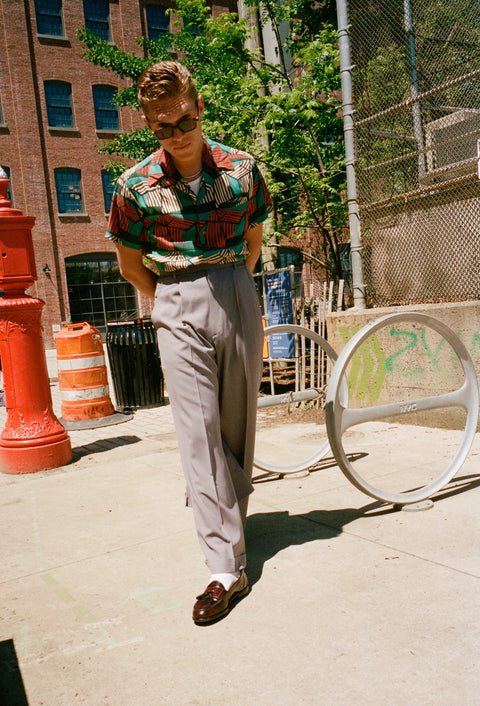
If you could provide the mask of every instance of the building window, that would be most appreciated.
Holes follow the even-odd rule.
[[[108,253],[88,253],[67,258],[65,264],[71,319],[73,323],[87,322],[99,329],[102,333],[106,332],[106,322],[138,318],[138,309],[135,288],[121,277],[117,260],[114,253]]]
[[[13,202],[11,186],[11,182],[10,181],[7,190],[7,199],[11,202],[11,206],[13,206]],[[8,179],[10,180],[10,167],[2,165],[2,167],[1,167],[4,171]]]
[[[83,204],[81,186],[81,174],[80,170],[73,168],[59,168],[54,170],[55,174],[55,182],[57,194],[58,209],[60,214],[79,212],[83,212]]]
[[[117,90],[111,86],[101,85],[92,86],[96,125],[96,130],[110,130],[117,131],[119,128],[119,120],[118,109],[114,102],[114,97]]]
[[[110,173],[103,169],[101,173],[102,179],[102,183],[104,200],[105,212],[109,213],[114,189],[114,181]]]
[[[157,40],[169,32],[169,16],[166,12],[165,8],[158,5],[147,5],[145,9],[146,11],[146,18],[148,38],[152,40]]]
[[[0,101],[0,126],[5,125],[3,114],[2,106],[1,102],[1,98]]]
[[[38,34],[54,36],[63,36],[62,4],[62,0],[35,0],[35,5],[37,25],[37,30]]]
[[[48,124],[49,127],[73,127],[73,114],[72,105],[71,86],[69,83],[61,81],[45,81],[44,83],[46,104],[47,108]]]
[[[98,37],[110,42],[109,4],[108,0],[83,0],[85,23],[86,28],[93,32]]]

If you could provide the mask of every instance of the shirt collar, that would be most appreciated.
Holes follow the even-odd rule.
[[[148,187],[153,187],[159,180],[161,186],[173,186],[179,181],[181,177],[174,164],[170,154],[163,148],[152,154],[152,159],[150,163],[148,178]],[[202,167],[208,171],[217,172],[224,170],[233,170],[234,166],[231,161],[229,154],[224,151],[219,144],[211,146],[205,137],[203,140]]]

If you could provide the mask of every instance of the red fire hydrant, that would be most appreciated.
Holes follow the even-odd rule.
[[[25,293],[26,289],[37,279],[31,231],[35,218],[23,216],[20,210],[11,208],[11,203],[7,198],[8,180],[4,172],[0,169],[0,288],[6,293],[0,299],[0,355],[4,380],[5,401],[7,412],[7,420],[0,438],[0,470],[5,473],[29,473],[58,467],[70,462],[72,458],[70,438],[53,411],[46,358],[41,329],[41,315],[44,302]]]

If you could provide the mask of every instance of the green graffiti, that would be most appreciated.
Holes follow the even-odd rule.
[[[401,355],[409,350],[413,348],[417,345],[418,337],[416,333],[408,331],[402,331],[394,329],[390,329],[390,335],[395,336],[395,335],[406,336],[411,339],[409,343],[399,350],[393,353],[385,362],[385,367],[387,371],[393,371],[393,361]]]
[[[473,354],[476,345],[480,347],[480,335],[478,332],[474,332],[472,337],[472,341],[471,348]]]
[[[377,370],[373,379],[370,389],[370,399],[373,401],[377,401],[379,397],[385,376],[386,366],[386,359],[382,348],[376,336],[372,336],[370,340],[370,346],[378,362]]]
[[[440,355],[445,342],[443,337],[434,348],[430,346],[427,340],[427,327],[422,327],[420,333],[392,328],[389,332],[390,336],[404,337],[405,344],[387,358],[377,337],[372,335],[358,347],[351,359],[348,380],[349,393],[352,398],[360,400],[368,399],[373,402],[377,401],[380,395],[386,374],[395,370],[401,356],[416,347],[420,341],[433,369],[437,372],[441,370]],[[358,326],[341,326],[338,331],[345,345],[359,330]],[[479,353],[480,347],[480,333],[472,333],[471,349],[472,356]],[[413,377],[418,377],[425,374],[425,368],[417,367],[402,371]],[[450,347],[453,357],[457,358],[454,349]]]
[[[357,352],[352,358],[350,372],[348,378],[349,393],[353,395],[353,391],[355,390],[356,383],[361,367],[361,360]],[[360,327],[355,326],[351,327],[340,327],[339,331],[345,344],[358,332],[359,328]]]
[[[350,328],[345,326],[342,326],[338,329],[345,345],[347,344],[350,339],[352,335],[351,333],[350,335]],[[352,327],[353,333],[353,334],[360,329],[357,328],[359,327]]]
[[[437,346],[437,347],[435,352],[433,356],[432,354],[426,340],[426,327],[422,327],[421,334],[422,343],[427,354],[432,364],[433,370],[438,370],[440,366],[438,359],[438,355],[440,351],[441,346],[445,343],[445,339],[443,337]]]
[[[374,366],[374,362],[367,345],[365,341],[358,349],[358,353],[363,361],[362,374],[358,383],[356,399],[362,400],[366,397],[368,390],[370,379],[372,375]]]
[[[350,370],[348,378],[349,394],[359,400],[363,400],[367,398],[372,401],[376,401],[380,394],[385,374],[385,356],[377,337],[372,335],[367,342],[362,343],[352,357]],[[345,344],[350,340],[350,338],[360,329],[357,327],[339,327],[339,332]]]

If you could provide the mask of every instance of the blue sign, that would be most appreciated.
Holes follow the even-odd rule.
[[[269,326],[280,324],[294,324],[293,315],[292,296],[290,278],[290,271],[281,272],[264,276],[264,281],[267,310],[267,320]],[[295,357],[295,351],[294,334],[288,333],[279,333],[269,335],[269,352],[271,358],[284,358],[291,359]]]

